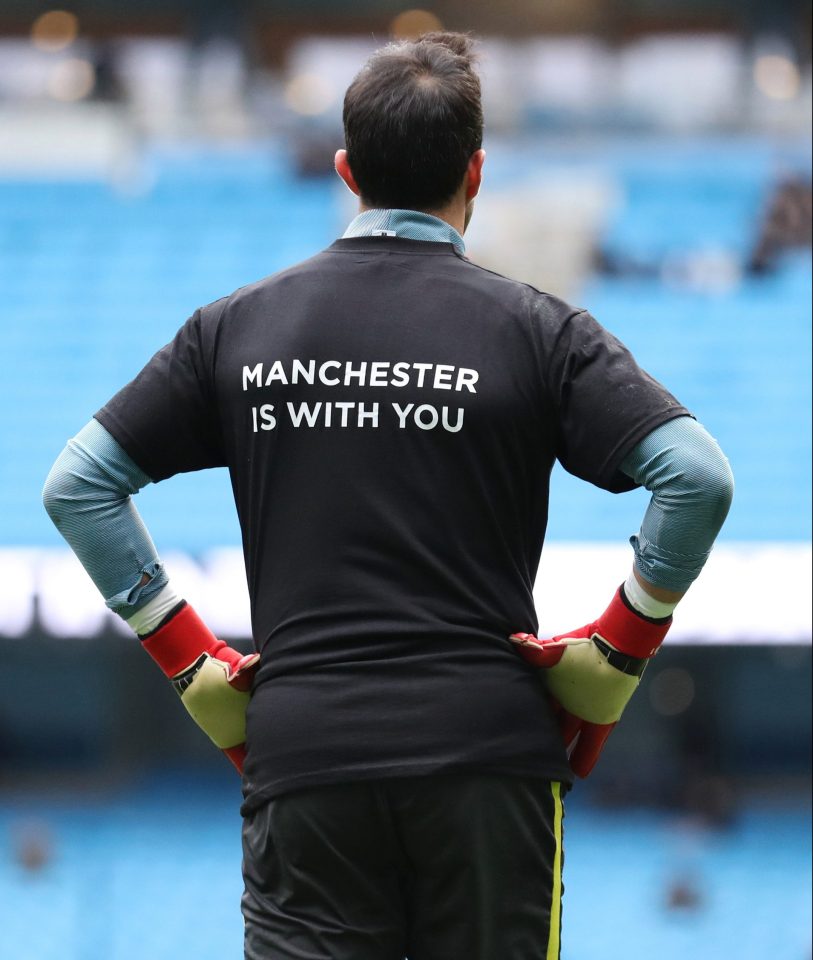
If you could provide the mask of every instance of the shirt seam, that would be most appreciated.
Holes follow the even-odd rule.
[[[527,288],[539,296],[546,297],[553,297],[551,293],[544,291],[525,281],[519,280],[483,266],[473,261],[453,248],[453,252],[455,256],[469,266],[475,269],[520,287]],[[572,308],[574,314],[587,312],[584,308]]]

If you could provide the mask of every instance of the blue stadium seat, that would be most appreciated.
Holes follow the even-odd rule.
[[[146,158],[143,190],[126,193],[95,181],[0,181],[0,282],[4,302],[0,364],[5,400],[0,406],[0,499],[4,505],[0,545],[53,545],[61,542],[38,502],[44,477],[64,442],[168,339],[196,307],[306,257],[330,242],[341,231],[337,187],[327,180],[299,181],[278,152],[249,149],[231,152],[162,151]],[[810,269],[809,258],[789,256],[776,275],[746,282],[726,293],[695,294],[673,290],[654,280],[597,279],[578,298],[706,423],[731,457],[737,479],[737,498],[723,537],[731,539],[801,540],[810,536],[810,505],[804,494],[810,463]],[[626,255],[666,255],[706,244],[745,256],[776,160],[766,145],[715,142],[608,148],[598,159],[619,182],[626,200],[607,227],[604,245]],[[161,549],[180,548],[195,552],[212,545],[239,542],[230,489],[222,470],[176,479],[155,495],[148,489],[139,502]],[[555,471],[549,536],[560,539],[616,540],[635,531],[645,502],[642,493],[619,499],[608,511],[606,495]],[[511,163],[531,162],[519,150],[493,172],[496,185],[512,173]]]

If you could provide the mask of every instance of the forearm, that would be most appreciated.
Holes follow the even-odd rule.
[[[525,661],[544,670],[548,692],[555,702],[561,731],[573,771],[582,778],[590,774],[607,739],[637,687],[648,660],[655,655],[671,626],[674,607],[700,572],[729,509],[734,485],[727,461],[711,436],[690,417],[681,417],[663,424],[638,443],[622,463],[621,470],[653,493],[639,535],[630,539],[635,551],[635,564],[627,582],[618,589],[606,611],[595,621],[573,631],[546,639],[518,632],[509,638]]]
[[[107,605],[125,619],[142,641],[143,647],[172,682],[189,714],[241,773],[245,755],[245,718],[251,685],[260,655],[243,655],[216,638],[194,611],[173,590],[150,537],[130,497],[152,480],[133,462],[115,439],[94,419],[70,441],[54,465],[44,487],[43,501],[48,513],[104,597]]]
[[[43,501],[49,515],[84,567],[104,598],[108,607],[126,619],[144,608],[168,584],[167,576],[151,538],[131,498],[141,488],[152,481],[130,458],[110,434],[93,419],[67,445],[55,463],[47,479],[43,493]]]
[[[676,605],[684,595],[686,591],[677,591],[659,587],[647,581],[634,564],[631,573],[631,574],[639,586],[654,599],[660,602],[670,604]]]
[[[733,494],[733,479],[728,462],[716,442],[700,424],[686,416],[668,422],[645,437],[623,461],[621,470],[653,493],[638,535],[631,538],[635,554],[633,591],[636,583],[650,598],[668,605],[676,604],[702,570],[729,509]]]

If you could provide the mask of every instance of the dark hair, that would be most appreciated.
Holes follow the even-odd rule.
[[[474,70],[473,40],[464,34],[433,32],[414,40],[393,43],[375,53],[355,78],[345,94],[343,117],[348,162],[366,206],[434,211],[446,204],[460,187],[471,155],[481,147],[483,127],[480,82]]]

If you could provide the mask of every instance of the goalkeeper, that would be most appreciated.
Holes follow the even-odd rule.
[[[670,624],[673,608],[702,568],[727,512],[732,492],[731,472],[715,441],[671,394],[641,369],[627,350],[585,311],[474,265],[465,256],[463,238],[482,179],[482,110],[470,39],[436,33],[374,54],[345,93],[345,149],[336,153],[336,171],[361,204],[344,236],[312,259],[197,310],[177,334],[66,446],[45,484],[45,506],[113,610],[128,621],[198,724],[243,774],[245,955],[248,960],[555,960],[560,952],[563,796],[577,774],[586,776]],[[255,652],[244,656],[216,639],[173,585],[130,499],[142,487],[185,471],[228,467],[243,537]],[[633,570],[599,619],[559,637],[538,640],[532,590],[546,529],[550,472],[557,458],[574,475],[614,493],[644,485],[653,495],[634,546]]]

